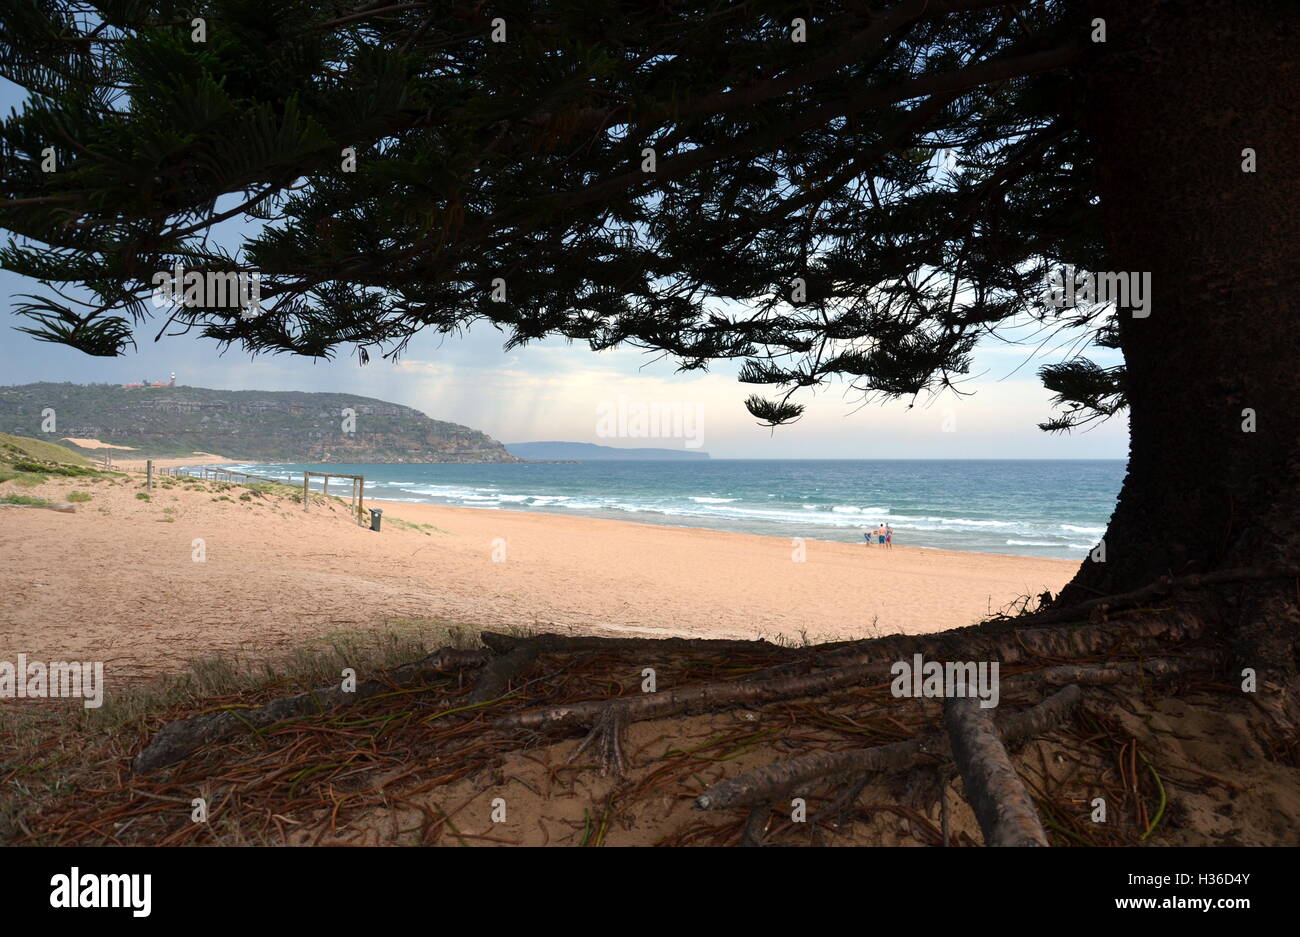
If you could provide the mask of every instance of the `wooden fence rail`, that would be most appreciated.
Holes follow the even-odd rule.
[[[160,470],[172,476],[202,478],[208,480],[235,482],[236,478],[263,482],[288,484],[284,482],[278,482],[274,479],[247,473],[222,468],[206,467],[179,467]]]
[[[365,518],[364,503],[365,476],[307,471],[302,473],[303,506],[305,511],[308,507],[310,478],[316,477],[322,480],[322,493],[328,497],[329,479],[342,478],[351,480],[351,490],[349,498],[357,524],[365,526],[370,522]],[[157,469],[153,471],[177,477],[187,477],[234,483],[238,480],[247,480],[297,486],[297,482],[276,480],[248,473],[217,467],[199,467],[187,466]]]
[[[364,476],[338,473],[328,473],[305,471],[303,475],[303,509],[307,510],[308,504],[309,482],[311,477],[318,477],[322,479],[322,492],[328,496],[328,486],[330,478],[344,478],[350,480],[352,489],[349,497],[354,510],[356,522],[364,526],[367,522],[364,518],[364,488],[365,480]]]

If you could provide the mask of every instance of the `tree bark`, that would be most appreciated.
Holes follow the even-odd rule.
[[[1110,271],[1151,273],[1149,317],[1119,314],[1119,336],[1126,363],[1131,443],[1128,473],[1104,540],[1105,562],[1087,561],[1057,601],[1062,604],[1139,588],[1161,577],[1247,566],[1295,566],[1300,560],[1300,324],[1293,311],[1300,278],[1300,178],[1293,149],[1300,136],[1300,5],[1260,0],[1079,0],[1087,22],[1105,19],[1106,39],[1082,70],[1087,131],[1092,138]],[[1231,627],[1241,663],[1271,670],[1285,681],[1294,681],[1300,617],[1295,580],[1272,583],[1223,585],[1206,605],[1209,614]],[[1255,151],[1256,172],[1242,171],[1247,147]]]

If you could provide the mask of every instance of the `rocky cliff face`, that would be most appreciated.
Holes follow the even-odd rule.
[[[257,461],[363,463],[370,462],[517,462],[497,440],[467,426],[431,419],[417,410],[392,403],[348,394],[217,390],[182,386],[127,388],[111,385],[39,384],[0,387],[0,431],[54,440],[66,437],[87,437],[140,450],[131,457],[175,455],[198,451]],[[43,413],[54,410],[55,432],[43,432]]]

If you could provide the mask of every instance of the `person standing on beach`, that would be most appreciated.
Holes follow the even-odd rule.
[[[877,536],[878,546],[884,546],[886,542],[886,527],[884,522],[882,521],[876,531]]]
[[[892,535],[893,531],[892,526],[885,526],[886,534],[884,540],[886,548],[892,550]]]

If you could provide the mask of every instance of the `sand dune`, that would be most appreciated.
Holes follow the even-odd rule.
[[[34,659],[104,660],[118,676],[180,670],[188,659],[240,650],[258,655],[343,630],[382,625],[386,619],[437,619],[482,627],[521,626],[566,632],[830,640],[899,632],[922,633],[966,625],[1024,594],[1060,589],[1076,566],[1067,561],[897,547],[890,551],[864,545],[808,541],[802,563],[790,539],[530,513],[387,502],[381,533],[355,525],[342,506],[304,510],[293,500],[225,492],[156,489],[148,502],[139,499],[141,475],[127,484],[50,482],[29,493],[63,502],[73,487],[94,495],[73,514],[0,509],[0,561],[5,599],[0,615],[4,654],[26,653]]]
[[[105,443],[97,439],[89,438],[65,437],[62,439],[84,449],[92,449],[135,450],[136,447],[117,445]]]
[[[152,460],[156,469],[205,465],[220,465],[237,464],[236,461],[211,453],[195,452],[189,457],[157,458]],[[114,470],[145,472],[147,460],[121,461],[114,459]]]

